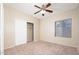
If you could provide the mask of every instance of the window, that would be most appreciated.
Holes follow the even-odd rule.
[[[64,37],[71,38],[71,29],[72,25],[71,27],[72,23],[72,19],[70,18],[66,19],[65,19],[61,21],[56,21],[55,24],[55,36],[58,37]]]

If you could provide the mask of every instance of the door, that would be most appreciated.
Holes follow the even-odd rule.
[[[34,27],[33,29],[34,25],[35,24],[27,22],[27,42],[32,42],[34,38]]]
[[[26,26],[26,22],[22,20],[18,19],[15,19],[15,45],[18,45],[26,43],[26,30],[25,32]]]

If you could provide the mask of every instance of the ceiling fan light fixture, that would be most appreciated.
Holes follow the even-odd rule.
[[[42,9],[41,14],[43,14],[47,11],[43,10]]]
[[[41,15],[44,16],[44,14]]]

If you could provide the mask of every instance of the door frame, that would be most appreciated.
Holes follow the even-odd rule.
[[[32,41],[34,41],[34,23],[30,22],[25,22],[28,24],[32,24],[33,25],[32,32]],[[26,26],[27,28],[27,25]],[[27,35],[28,35],[28,34],[27,33]],[[28,38],[27,39],[28,41]],[[28,42],[27,41],[27,43],[28,43]]]

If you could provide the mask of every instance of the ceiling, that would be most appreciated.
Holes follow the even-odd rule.
[[[52,5],[47,9],[52,9],[54,13],[47,13],[46,11],[45,16],[42,16],[41,13],[35,14],[34,16],[34,13],[40,9],[37,8],[33,6],[36,5],[37,5],[41,7],[41,5],[44,3],[8,3],[7,5],[17,9],[18,10],[19,10],[29,15],[31,15],[40,19],[42,19],[48,17],[50,15],[63,12],[64,11],[66,11],[74,9],[78,7],[79,5],[78,3],[52,3]],[[46,4],[45,2],[44,4]]]

